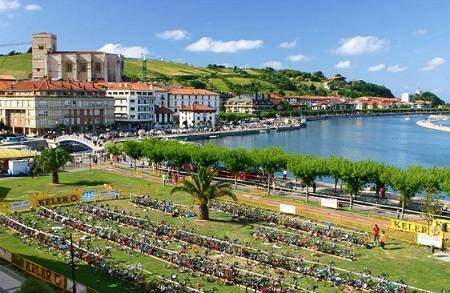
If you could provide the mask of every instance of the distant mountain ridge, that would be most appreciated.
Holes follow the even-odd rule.
[[[147,60],[147,80],[159,82],[170,85],[192,86],[202,88],[208,88],[217,92],[239,94],[261,92],[272,92],[289,95],[338,95],[355,98],[365,96],[394,97],[390,89],[383,86],[363,81],[347,81],[341,74],[327,79],[321,71],[310,73],[290,69],[278,70],[271,68],[233,68],[212,64],[205,67],[199,67],[170,61],[154,60]],[[19,79],[31,78],[31,54],[25,53],[8,56],[0,56],[0,74],[10,74]],[[142,60],[126,58],[124,66],[126,80],[140,80],[142,71]]]

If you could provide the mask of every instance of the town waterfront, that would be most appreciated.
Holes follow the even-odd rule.
[[[446,166],[450,165],[449,147],[450,143],[450,133],[420,127],[416,122],[424,119],[428,116],[416,116],[363,117],[351,118],[344,118],[314,121],[308,122],[307,128],[285,132],[272,132],[241,136],[232,136],[200,141],[204,144],[208,142],[231,147],[241,147],[248,148],[257,147],[278,146],[287,151],[325,156],[334,155],[343,156],[352,160],[363,160],[370,159],[395,165],[401,167],[417,164],[424,166]]]

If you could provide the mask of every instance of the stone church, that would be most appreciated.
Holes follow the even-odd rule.
[[[121,55],[95,51],[57,51],[57,36],[46,32],[33,34],[32,39],[32,79],[39,79],[48,78],[54,80],[66,80],[85,81],[89,82],[93,81],[116,82],[122,81],[123,71],[123,56]]]

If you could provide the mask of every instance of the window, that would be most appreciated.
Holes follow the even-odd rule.
[[[40,45],[38,46],[39,50],[44,50],[44,45]]]
[[[72,72],[73,67],[71,66],[73,66],[71,62],[67,62],[65,68],[65,72],[68,73]]]
[[[96,63],[95,64],[95,72],[97,73],[101,73],[102,71],[102,64],[98,62]]]
[[[135,107],[130,107],[130,111],[135,111]]]
[[[81,72],[87,72],[87,64],[86,63],[82,63],[81,66]]]

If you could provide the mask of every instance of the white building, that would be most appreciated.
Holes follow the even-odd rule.
[[[407,92],[403,92],[405,93],[402,93],[401,98],[401,102],[404,103],[410,103],[412,100],[412,95]]]
[[[156,101],[154,89],[148,83],[132,82],[119,82],[117,83],[108,83],[104,85],[107,87],[107,96],[114,98],[114,113],[115,121],[119,124],[130,127],[145,128],[149,128],[154,121]]]
[[[195,105],[186,106],[179,109],[179,128],[200,128],[205,127],[210,128],[214,128],[216,124],[216,120],[217,114],[216,109],[212,108],[203,105],[199,105],[193,104]]]
[[[150,85],[154,91],[155,97],[155,104],[154,125],[158,127],[159,126],[171,124],[173,121],[173,111],[168,107],[168,103],[169,103],[168,99],[169,94],[167,89],[160,87],[156,85]]]
[[[175,117],[179,116],[178,113],[180,108],[195,105],[202,105],[208,108],[213,108],[218,115],[220,108],[220,94],[204,89],[199,89],[188,87],[184,87],[182,88],[173,88],[169,91],[168,96],[168,108],[174,112]]]

